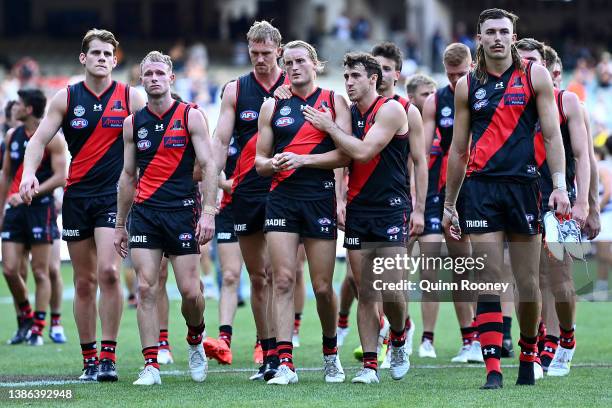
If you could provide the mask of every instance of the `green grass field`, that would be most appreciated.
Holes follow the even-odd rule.
[[[191,403],[200,406],[289,406],[294,407],[371,406],[521,406],[612,406],[612,347],[609,340],[612,317],[610,303],[579,303],[577,321],[577,350],[571,375],[565,378],[544,378],[534,387],[518,387],[514,385],[517,359],[504,359],[505,389],[496,391],[482,391],[477,388],[484,382],[484,368],[480,366],[456,366],[449,362],[459,349],[459,331],[451,303],[442,304],[435,335],[437,359],[419,359],[417,349],[411,358],[412,368],[403,381],[395,382],[383,369],[380,384],[371,386],[355,385],[348,382],[360,366],[351,353],[358,344],[354,308],[350,318],[351,332],[340,354],[348,378],[344,384],[325,384],[322,377],[321,364],[321,334],[313,299],[307,299],[301,331],[301,347],[293,350],[299,377],[299,384],[281,388],[250,382],[247,378],[256,368],[251,359],[255,333],[250,307],[239,308],[236,319],[233,340],[234,362],[233,366],[221,366],[211,361],[208,379],[204,383],[196,384],[188,376],[184,325],[178,301],[171,301],[170,339],[176,364],[162,367],[162,386],[139,388],[132,385],[142,364],[135,310],[125,308],[118,343],[118,368],[120,379],[116,384],[67,384],[17,386],[11,384],[32,381],[72,381],[81,373],[80,351],[70,301],[64,302],[64,323],[69,342],[64,345],[55,345],[46,337],[45,345],[39,348],[6,345],[4,341],[11,336],[16,327],[13,306],[5,301],[0,304],[0,407],[9,404],[28,404],[38,406],[57,406],[59,401],[9,401],[9,390],[17,388],[40,389],[70,389],[73,393],[72,405],[107,407],[114,406],[186,406]],[[207,301],[206,319],[208,335],[217,336],[217,302]],[[417,347],[422,329],[419,304],[415,303],[409,307],[417,328],[415,340]],[[66,288],[71,287],[71,268],[63,265]],[[4,281],[0,286],[0,299],[5,300],[9,295]],[[344,267],[338,264],[336,282],[343,276]],[[516,323],[512,335],[518,340]]]

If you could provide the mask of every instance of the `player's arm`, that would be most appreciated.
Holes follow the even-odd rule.
[[[235,125],[235,113],[237,102],[237,98],[236,94],[238,82],[234,81],[227,84],[223,93],[223,97],[221,103],[220,112],[213,139],[213,152],[217,168],[217,175],[225,168],[228,151]]]
[[[436,129],[435,115],[436,107],[436,95],[435,93],[428,96],[424,104],[423,109],[422,119],[423,125],[424,141],[426,150],[426,155],[429,155],[433,142]]]
[[[134,113],[144,108],[146,104],[146,99],[143,93],[132,87],[129,88],[130,106],[130,112]]]
[[[309,106],[304,111],[304,117],[317,128],[326,132],[331,136],[337,147],[352,159],[364,163],[369,161],[379,153],[402,128],[407,127],[407,122],[405,110],[401,104],[394,100],[390,100],[381,107],[377,113],[376,117],[376,121],[366,134],[363,140],[346,133],[331,119],[331,113],[325,107],[323,112],[315,109]]]
[[[602,166],[599,170],[599,175],[601,179],[601,183],[603,188],[603,190],[599,204],[600,210],[604,208],[607,204],[612,196],[612,175],[606,168]]]
[[[201,175],[200,190],[202,197],[202,209],[200,218],[197,225],[195,233],[199,244],[203,245],[212,239],[214,234],[215,228],[214,218],[216,213],[216,205],[218,176],[217,165],[213,156],[213,151],[211,140],[205,119],[201,112],[195,109],[190,109],[188,115],[188,126],[195,153],[197,162],[202,170]]]
[[[565,116],[567,118],[572,150],[576,163],[576,174],[577,196],[575,204],[572,210],[572,217],[577,221],[582,229],[585,224],[589,209],[588,199],[590,184],[590,162],[588,150],[589,148],[587,140],[588,136],[582,112],[582,108],[578,97],[573,93],[565,91],[562,95],[562,104]]]
[[[203,179],[201,179],[202,172],[198,162],[196,161],[194,165],[194,168],[192,177],[194,181],[199,182]],[[209,124],[208,117],[206,112],[203,108],[198,106],[197,109],[202,115],[205,123],[206,129],[209,129]]]
[[[48,151],[50,156],[52,172],[53,172],[52,176],[40,185],[38,193],[34,195],[41,195],[51,193],[58,187],[62,187],[65,185],[67,173],[66,164],[67,159],[66,154],[66,150],[64,137],[62,133],[57,133],[55,136],[47,146]]]
[[[47,113],[39,125],[36,131],[29,141],[24,155],[23,170],[22,178],[19,191],[23,201],[28,205],[31,203],[32,198],[39,188],[38,181],[34,174],[41,163],[44,153],[45,147],[57,133],[66,114],[67,108],[67,88],[57,92],[51,101]]]
[[[343,153],[340,149],[335,149],[331,151],[319,154],[307,154],[301,155],[290,152],[284,152],[277,154],[274,158],[278,166],[283,170],[289,170],[296,169],[300,167],[307,167],[325,169],[333,169],[347,166],[350,162],[350,158]],[[340,95],[334,95],[335,115],[335,124],[346,133],[351,133],[351,114],[346,100]]]
[[[458,224],[458,217],[456,209],[456,205],[457,197],[465,176],[467,164],[469,159],[470,127],[471,116],[468,101],[468,90],[467,77],[463,77],[458,82],[455,89],[455,111],[453,131],[453,137],[448,154],[449,156],[447,165],[446,186],[446,190],[444,206],[443,224],[446,234],[455,239],[459,239],[461,235],[461,231]]]
[[[269,99],[262,104],[258,120],[258,131],[256,148],[255,167],[257,172],[260,176],[267,177],[273,175],[275,171],[281,170],[276,165],[274,158],[272,157],[273,151],[274,136],[271,125],[271,121],[276,101],[273,99]]]
[[[588,200],[589,210],[584,230],[589,240],[595,239],[600,232],[601,228],[599,198],[599,180],[598,167],[593,148],[593,141],[591,136],[590,123],[588,112],[585,107],[581,104],[587,135],[588,150],[590,166],[590,180]]]
[[[428,165],[426,155],[426,144],[423,123],[421,116],[416,106],[411,104],[407,113],[409,129],[409,141],[412,160],[414,164],[414,171],[411,178],[415,179],[415,188],[416,198],[414,212],[423,213],[424,211],[428,180]],[[419,235],[423,230],[414,232]]]
[[[10,141],[14,132],[14,128],[8,130],[5,136],[4,141],[6,148],[4,154],[3,161],[3,165],[0,174],[0,220],[3,220],[4,214],[4,209],[6,201],[9,188],[12,181],[11,172],[11,167],[9,151]],[[2,224],[0,221],[0,228]]]
[[[117,208],[114,244],[116,250],[122,258],[126,258],[128,251],[128,240],[126,228],[126,218],[134,199],[136,187],[136,177],[137,173],[136,158],[136,150],[133,138],[133,115],[129,115],[124,121],[123,126],[124,158],[124,162],[118,185]]]
[[[531,64],[531,80],[535,93],[537,109],[545,144],[546,155],[546,159],[552,175],[553,183],[553,191],[551,194],[548,205],[552,208],[559,214],[565,214],[569,213],[569,200],[567,194],[567,188],[565,180],[565,158],[558,116],[558,110],[555,101],[552,81],[549,73],[544,67],[536,64]]]

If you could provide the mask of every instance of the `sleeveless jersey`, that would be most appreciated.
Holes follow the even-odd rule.
[[[430,198],[442,194],[446,183],[446,171],[448,159],[448,155],[444,153],[441,143],[441,138],[439,132],[436,130],[430,152],[428,164],[428,185],[426,198]]]
[[[335,150],[335,145],[330,136],[314,127],[310,122],[306,121],[302,112],[307,105],[322,111],[324,105],[330,109],[335,118],[334,92],[318,88],[306,98],[295,95],[288,99],[277,100],[271,121],[271,125],[274,136],[274,154],[285,152],[292,152],[298,154],[320,154]],[[301,168],[275,173],[270,190],[299,200],[316,200],[335,195],[333,170],[302,167]]]
[[[236,165],[240,152],[239,147],[237,143],[237,134],[234,130],[228,149],[226,164],[224,170],[227,179],[233,178]],[[220,209],[222,209],[231,203],[231,193],[227,193],[226,191],[223,191],[221,200]]]
[[[23,163],[26,147],[31,136],[27,134],[25,126],[19,126],[14,130],[9,142],[9,158],[11,167],[10,176],[12,179],[8,194],[11,195],[19,192],[19,187],[21,182],[23,171]],[[51,163],[50,155],[47,149],[45,149],[42,161],[35,174],[40,184],[49,179],[53,174]],[[35,197],[32,201],[32,205],[52,203],[52,192],[49,193]]]
[[[480,83],[472,71],[468,76],[468,98],[471,120],[470,127],[472,139],[466,177],[491,177],[498,181],[508,181],[526,183],[536,180],[539,176],[535,159],[534,143],[535,129],[538,117],[534,91],[531,82],[530,72],[532,61],[525,63],[525,71],[517,69],[512,65],[500,77],[490,74],[485,84]]]
[[[455,109],[454,104],[454,92],[448,84],[446,87],[438,89],[435,94],[436,111],[435,112],[435,122],[440,138],[440,146],[445,156],[447,154],[452,141]]]
[[[576,166],[567,119],[564,113],[562,100],[564,91],[555,88],[555,99],[559,114],[559,118],[563,144],[565,152],[565,160],[566,166],[565,170],[567,191],[571,202],[574,202],[576,197],[575,180]],[[540,184],[542,195],[542,202],[546,204],[553,190],[553,184],[552,175],[546,161],[546,154],[544,140],[539,121],[536,130],[535,148],[536,154],[536,159],[539,169],[541,175]]]
[[[237,90],[236,101],[236,113],[235,124],[236,142],[239,147],[240,155],[237,160],[234,172],[234,181],[232,189],[234,194],[246,194],[250,196],[265,195],[270,190],[271,177],[262,177],[257,174],[254,164],[255,160],[259,113],[261,106],[266,99],[273,98],[273,94],[277,87],[283,84],[286,79],[283,72],[271,88],[267,89],[257,81],[255,74],[252,72],[238,78],[236,85]]]
[[[133,138],[136,149],[136,157],[139,174],[135,203],[152,207],[170,209],[179,209],[185,207],[194,207],[196,202],[196,184],[193,180],[193,171],[195,160],[195,154],[188,128],[188,113],[191,108],[189,104],[175,101],[169,110],[161,115],[155,114],[146,107],[135,113],[133,119]]]
[[[366,163],[352,162],[350,166],[348,191],[347,196],[347,211],[361,212],[382,215],[406,211],[409,207],[409,193],[407,183],[407,160],[409,151],[408,134],[403,135],[395,135],[387,145],[374,157]],[[362,114],[355,103],[351,105],[352,124],[352,131],[354,136],[363,140],[375,122],[376,116],[380,108],[391,99],[379,96],[368,109]]]
[[[123,167],[123,144],[122,133],[123,121],[129,114],[129,87],[125,84],[114,81],[101,95],[97,96],[82,82],[68,86],[67,112],[62,124],[62,129],[72,158],[70,164],[69,171],[65,193],[66,197],[89,197],[110,194],[116,194],[118,180]]]

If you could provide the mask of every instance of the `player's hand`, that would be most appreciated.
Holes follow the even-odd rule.
[[[205,213],[202,213],[200,218],[196,227],[195,235],[199,245],[201,246],[205,244],[210,241],[213,237],[215,232],[215,228],[214,215]]]
[[[601,229],[600,216],[599,212],[595,211],[590,211],[587,217],[583,230],[589,240],[593,240],[599,234]]]
[[[581,229],[584,228],[589,211],[589,207],[587,203],[581,204],[576,202],[572,208],[571,213],[573,219],[577,222]]]
[[[126,258],[128,254],[128,235],[125,226],[116,226],[114,232],[114,244],[116,251],[122,258]]]
[[[556,215],[560,217],[564,217],[568,215],[570,211],[570,202],[568,196],[567,191],[558,189],[554,189],[551,194],[549,200],[548,204],[550,208],[554,210]]]
[[[273,95],[278,99],[283,100],[288,99],[292,97],[292,94],[291,89],[289,85],[284,84],[276,88]]]
[[[334,123],[331,111],[327,106],[322,106],[322,110],[318,110],[310,106],[306,106],[303,112],[305,119],[309,122],[316,128],[322,131],[329,133],[330,129],[334,126]]]
[[[336,211],[337,209],[337,226],[339,230],[345,231],[346,213],[346,202],[342,200],[337,200]]]
[[[39,183],[38,179],[34,176],[24,175],[20,184],[19,191],[20,196],[25,204],[30,205],[34,196],[39,193]]]
[[[456,240],[460,240],[462,232],[460,227],[458,214],[454,205],[445,204],[444,209],[442,223],[443,228],[446,236]]]
[[[23,203],[23,201],[19,193],[15,193],[13,194],[12,194],[8,197],[7,202],[11,207],[15,207]]]
[[[424,227],[424,215],[422,211],[412,211],[410,216],[409,227],[409,236],[413,237],[422,234]]]
[[[292,170],[297,169],[304,166],[306,163],[304,156],[291,152],[281,152],[283,153],[276,154],[273,159],[275,162],[275,167],[277,167],[282,171]]]

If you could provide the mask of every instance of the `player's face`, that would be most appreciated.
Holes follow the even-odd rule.
[[[545,66],[545,62],[540,54],[537,50],[529,50],[531,51],[518,49],[518,52],[521,57],[522,58],[533,62],[540,65]]]
[[[79,57],[80,62],[84,65],[87,72],[93,76],[98,77],[105,77],[110,75],[117,62],[116,56],[114,54],[113,45],[94,38],[89,44],[89,48],[86,54],[81,53]]]
[[[14,120],[19,121],[25,121],[31,112],[31,109],[29,110],[21,98],[19,98],[12,108],[12,112]]]
[[[394,88],[395,85],[400,76],[400,72],[396,68],[396,64],[393,60],[386,58],[382,56],[376,56],[375,59],[381,64],[382,70],[382,79],[381,84],[378,90],[382,93]]]
[[[151,96],[160,96],[170,92],[170,86],[174,80],[174,75],[168,66],[162,62],[147,62],[143,65],[141,76],[142,84],[147,94]]]
[[[464,76],[468,74],[471,64],[471,59],[466,59],[463,63],[457,66],[445,65],[445,69],[447,77],[450,83],[452,89],[454,89],[459,79]]]
[[[376,87],[377,75],[372,75],[369,79],[365,68],[361,63],[352,68],[346,67],[344,73],[346,91],[350,101],[357,102],[369,93],[371,89]]]
[[[550,73],[555,87],[559,88],[561,87],[562,79],[562,68],[560,64],[559,63],[555,63],[550,69]]]
[[[11,108],[11,115],[8,121],[11,125],[12,126],[15,122],[19,120],[17,117],[19,116],[19,112],[22,108],[19,103],[15,103]]]
[[[314,81],[316,74],[316,69],[315,64],[312,60],[307,50],[301,47],[296,48],[290,48],[285,50],[283,54],[283,63],[287,74],[293,86],[298,86],[308,84]]]
[[[498,19],[490,19],[483,22],[480,27],[481,33],[476,36],[483,46],[485,55],[491,59],[505,59],[509,57],[511,52],[511,44],[516,40],[516,36],[513,32],[512,22],[507,18],[502,18]]]
[[[435,87],[430,85],[419,85],[417,88],[415,93],[409,95],[410,101],[412,103],[422,112],[423,107],[426,100],[429,95],[435,93]]]
[[[261,74],[267,74],[271,72],[278,66],[277,61],[281,54],[281,49],[272,41],[268,39],[264,42],[256,42],[250,41],[248,46],[250,59],[256,73]]]

